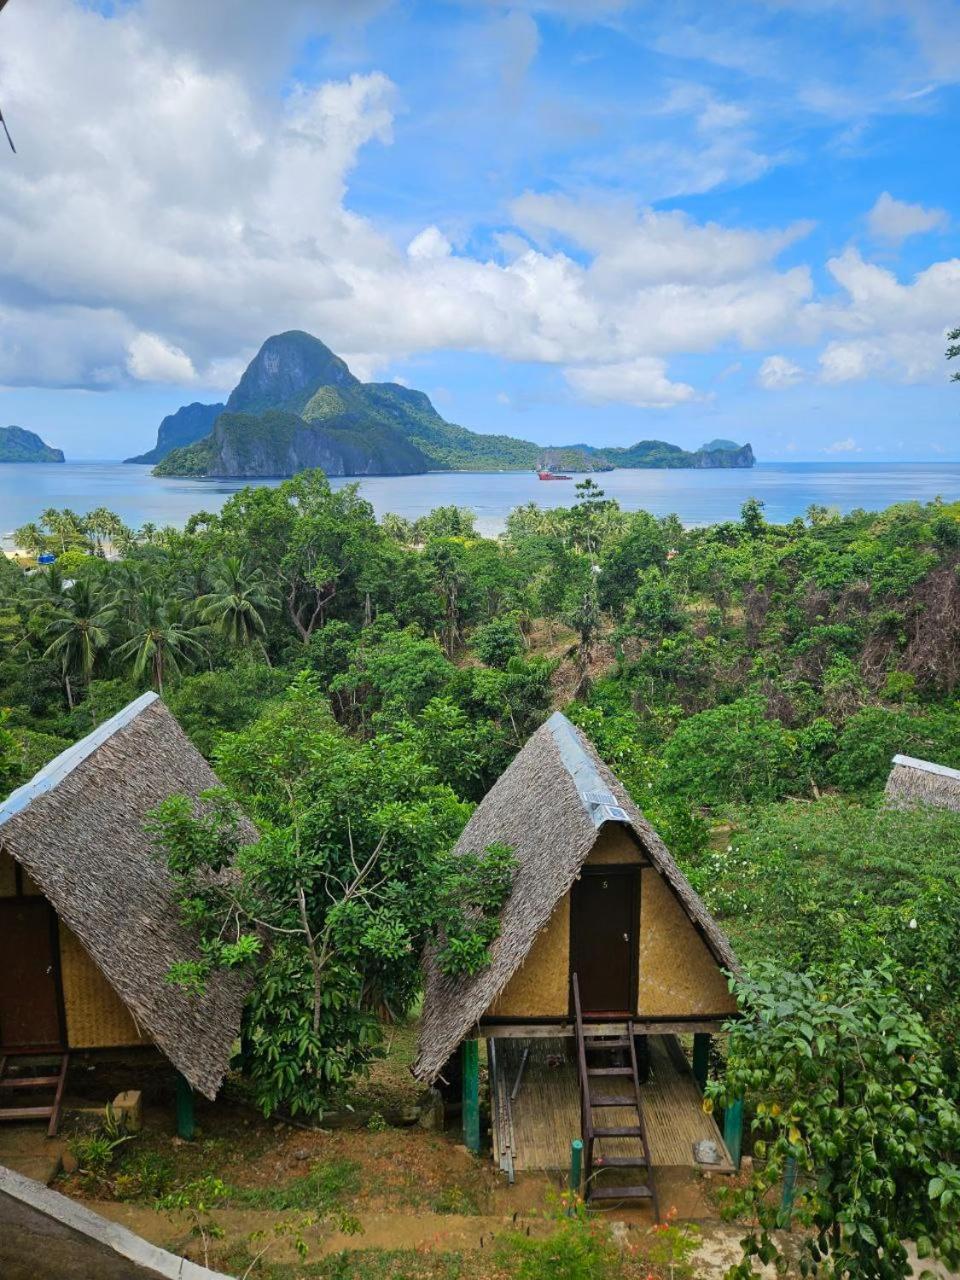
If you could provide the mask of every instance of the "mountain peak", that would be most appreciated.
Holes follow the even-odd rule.
[[[293,330],[271,336],[265,341],[229,397],[226,408],[230,412],[258,412],[281,405],[292,412],[300,413],[320,385],[352,389],[360,385],[344,361],[337,356],[320,340],[302,331]]]

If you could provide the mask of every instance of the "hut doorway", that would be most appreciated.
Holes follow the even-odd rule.
[[[0,900],[0,1051],[22,1051],[27,1049],[62,1050],[64,1046],[56,918],[46,899],[38,897]]]
[[[637,988],[639,898],[640,880],[638,867],[602,867],[583,869],[571,892],[570,943],[571,973],[577,973],[584,1015],[630,1016],[636,1010]]]

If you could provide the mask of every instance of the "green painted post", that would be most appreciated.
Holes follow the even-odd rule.
[[[705,1090],[708,1076],[709,1055],[711,1040],[710,1033],[695,1033],[693,1047],[693,1075],[702,1094]]]
[[[178,1072],[176,1078],[176,1123],[177,1133],[180,1138],[188,1141],[193,1139],[195,1132],[194,1098],[191,1087],[183,1075]]]
[[[581,1190],[583,1145],[582,1139],[572,1139],[571,1146],[571,1154],[569,1188],[572,1193],[579,1195]]]
[[[736,1170],[740,1168],[742,1145],[743,1121],[743,1099],[737,1099],[725,1109],[724,1118],[724,1140]]]
[[[792,1157],[788,1157],[785,1164],[781,1204],[781,1212],[786,1218],[786,1228],[790,1229],[792,1212],[794,1204],[798,1171],[796,1159]]]
[[[469,1150],[477,1154],[480,1149],[479,1096],[479,1045],[477,1040],[464,1040],[462,1047],[462,1088],[463,1112],[462,1119],[464,1143]]]

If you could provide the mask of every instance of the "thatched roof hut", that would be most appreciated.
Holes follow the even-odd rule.
[[[200,997],[168,982],[167,975],[172,963],[201,959],[197,938],[182,923],[169,870],[144,831],[148,813],[175,793],[195,797],[220,783],[158,696],[148,692],[56,758],[0,806],[0,904],[27,917],[29,904],[55,912],[53,930],[63,1049],[131,1043],[131,1038],[154,1043],[194,1088],[212,1100],[221,1084],[238,1031],[248,980],[237,972],[215,971]],[[246,822],[244,834],[253,842],[257,831]]]
[[[504,1020],[563,1023],[569,1016],[570,975],[576,963],[583,973],[584,961],[575,959],[577,917],[575,885],[593,872],[613,884],[614,872],[633,872],[636,905],[610,924],[610,937],[604,937],[606,904],[600,906],[596,969],[619,963],[617,948],[629,940],[635,955],[631,1015],[671,1022],[709,1016],[718,1022],[735,1010],[723,972],[737,970],[737,960],[726,937],[677,866],[663,842],[583,734],[563,714],[555,713],[532,737],[478,807],[461,836],[455,851],[480,851],[496,841],[510,845],[519,864],[488,965],[472,977],[445,977],[430,954],[426,958],[425,996],[419,1054],[413,1070],[419,1079],[432,1082],[461,1041],[481,1033],[480,1023],[488,1013]],[[627,874],[608,897],[609,908],[620,909]]]
[[[898,754],[893,757],[891,770],[885,788],[886,801],[893,807],[907,808],[926,805],[960,812],[960,771],[925,760]]]

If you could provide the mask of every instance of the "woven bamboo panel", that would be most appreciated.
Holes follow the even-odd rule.
[[[148,1037],[140,1034],[133,1018],[76,937],[61,919],[59,926],[61,969],[69,1046],[74,1049],[131,1046],[150,1042]]]
[[[516,1170],[566,1170],[570,1164],[570,1141],[580,1136],[579,1085],[575,1057],[575,1041],[570,1037],[563,1039],[497,1040],[498,1063],[508,1093],[512,1089],[525,1047],[530,1051],[516,1098],[510,1103]],[[696,1167],[693,1155],[694,1144],[704,1138],[715,1142],[724,1160],[718,1171],[729,1172],[732,1168],[719,1130],[712,1116],[703,1113],[701,1094],[691,1074],[669,1050],[667,1036],[650,1036],[650,1077],[640,1088],[650,1146],[651,1164],[660,1167]],[[596,1122],[613,1128],[637,1124],[634,1108],[606,1108],[594,1114]],[[636,1155],[639,1149],[634,1138],[597,1139],[597,1156]],[[613,1096],[632,1092],[632,1083],[628,1078],[604,1077],[602,1093]]]
[[[545,927],[536,938],[529,954],[484,1016],[501,1017],[567,1017],[569,1001],[568,971],[569,965],[570,898],[568,894],[561,899]]]
[[[663,877],[653,867],[641,871],[641,910],[638,1014],[645,1017],[682,1017],[694,1015],[713,1015],[736,1011],[736,1007],[721,969]]]

